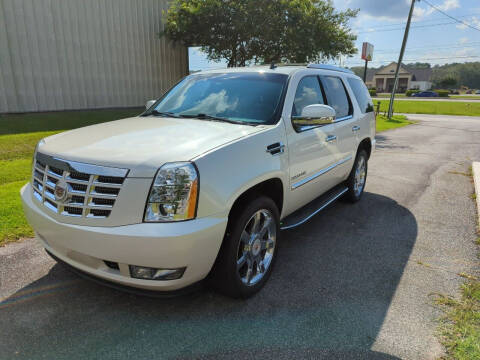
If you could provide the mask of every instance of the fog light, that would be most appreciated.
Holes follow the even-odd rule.
[[[174,280],[178,279],[182,277],[186,269],[185,267],[181,268],[173,269],[160,269],[130,265],[129,264],[130,274],[132,278],[151,280]]]

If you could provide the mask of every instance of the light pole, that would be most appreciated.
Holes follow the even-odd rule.
[[[396,69],[395,76],[394,84],[391,95],[389,106],[388,115],[388,119],[391,120],[393,113],[393,106],[395,97],[395,93],[397,89],[399,78],[399,73],[400,67],[402,62],[408,38],[409,31],[415,3],[415,1],[421,1],[419,0],[412,0],[405,31],[399,58]]]

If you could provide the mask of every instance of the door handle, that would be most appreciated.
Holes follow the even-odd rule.
[[[356,132],[360,130],[360,127],[355,125],[355,126],[352,127],[352,132]]]
[[[285,147],[285,145],[281,142],[277,142],[279,143],[275,143],[268,146],[267,147],[266,151],[272,155],[278,155],[284,153]]]
[[[335,135],[328,135],[326,139],[326,142],[331,143],[329,142],[333,142],[337,140],[337,136]]]

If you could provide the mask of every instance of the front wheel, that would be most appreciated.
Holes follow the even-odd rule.
[[[366,150],[360,150],[357,154],[354,165],[350,174],[348,178],[345,183],[348,189],[345,195],[345,199],[353,203],[359,201],[364,191],[365,186],[367,177],[368,167],[368,156]]]
[[[248,298],[260,290],[264,285],[271,274],[276,257],[278,237],[280,230],[279,211],[274,201],[266,197],[259,197],[248,204],[242,209],[235,211],[228,226],[224,241],[211,274],[211,283],[218,291],[235,298],[241,297]]]

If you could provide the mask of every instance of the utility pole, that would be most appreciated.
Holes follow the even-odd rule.
[[[395,79],[394,84],[391,95],[388,113],[388,119],[391,120],[393,113],[393,107],[395,96],[395,92],[396,92],[399,80],[399,73],[400,67],[402,62],[408,38],[409,31],[415,3],[415,1],[421,1],[419,0],[412,0],[407,23],[405,31],[401,49],[397,66],[395,74]]]
[[[365,64],[364,73],[363,80],[365,84],[366,82],[367,73],[368,65],[368,60],[365,60]]]

